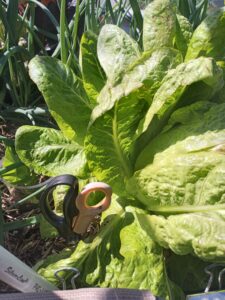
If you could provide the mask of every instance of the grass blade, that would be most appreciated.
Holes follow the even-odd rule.
[[[133,12],[133,16],[136,22],[137,27],[141,35],[143,31],[143,19],[139,5],[137,0],[130,0],[130,4],[132,8]]]
[[[24,48],[20,46],[13,46],[6,51],[4,53],[0,59],[0,75],[2,75],[3,70],[10,57],[11,57],[18,53],[23,53],[28,59],[30,58],[30,54],[29,51],[28,51]]]
[[[85,30],[91,30],[91,26],[90,19],[91,21],[90,8],[90,4],[89,0],[86,0],[85,3],[86,4],[85,7],[85,28],[86,26]]]
[[[12,1],[8,1],[7,12],[7,17],[8,23],[10,28],[15,29],[13,28],[17,28],[17,24],[18,6],[18,0],[14,0]],[[15,30],[11,30],[7,33],[9,33],[8,40],[9,47],[10,47],[16,43],[17,39],[15,35],[16,31]]]
[[[178,8],[181,14],[185,16],[185,17],[189,19],[190,13],[191,15],[190,7],[188,1],[189,0],[180,0],[178,6]]]
[[[24,164],[21,162],[17,162],[15,163],[14,163],[6,167],[2,168],[0,168],[0,175],[2,175],[21,166]]]
[[[28,50],[31,56],[34,56],[35,52],[34,45],[34,40],[33,35],[31,31],[29,31],[28,36]],[[35,20],[35,7],[34,3],[31,3],[30,6],[30,18],[29,22],[30,28],[33,28]]]
[[[70,68],[72,60],[72,59],[76,49],[77,40],[78,26],[79,21],[80,7],[80,2],[81,1],[77,0],[76,4],[76,8],[74,24],[72,34],[72,46],[71,51],[69,55],[69,57],[67,61],[67,64]],[[77,60],[73,63],[77,64]]]
[[[109,22],[109,23],[113,22],[111,23],[115,24],[117,23],[116,20],[113,10],[111,3],[111,0],[106,0],[106,16],[110,16],[111,18],[111,22]]]
[[[65,64],[66,64],[68,55],[68,53],[66,45],[66,29],[67,31],[66,24],[66,0],[61,0],[60,15],[60,36],[61,54],[61,61]]]
[[[4,227],[4,232],[14,230],[25,227],[35,225],[40,223],[41,215],[40,216],[38,215],[39,216],[34,216],[27,218],[23,220],[21,220],[5,223],[3,229]]]
[[[42,192],[42,191],[46,189],[46,185],[43,186],[39,189],[31,194],[18,201],[18,202],[13,205],[13,207],[16,207],[20,205],[25,203],[26,202],[30,199]]]

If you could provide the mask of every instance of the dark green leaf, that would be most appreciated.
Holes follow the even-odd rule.
[[[91,104],[84,90],[81,82],[73,73],[73,72],[58,60],[50,57],[34,57],[29,64],[29,72],[32,79],[37,85],[39,90],[41,91],[52,115],[65,136],[71,139],[73,139],[82,144],[85,136],[91,112]]]
[[[98,95],[105,84],[106,80],[106,77],[103,70],[100,65],[97,55],[97,37],[93,32],[88,31],[83,34],[81,41],[80,50],[80,64],[82,72],[83,80],[84,87],[91,101],[93,106],[95,106]]]

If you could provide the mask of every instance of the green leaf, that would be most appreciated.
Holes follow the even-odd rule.
[[[56,279],[54,275],[54,271],[62,266],[68,266],[75,267],[82,271],[78,280],[82,286],[92,286],[118,288],[148,289],[154,294],[163,297],[163,299],[169,299],[169,289],[164,267],[163,249],[153,242],[146,229],[143,219],[143,212],[131,207],[126,207],[125,209],[121,208],[106,217],[98,235],[90,244],[81,241],[78,246],[71,256],[66,259],[58,260],[56,256],[53,263],[52,259],[50,265],[46,260],[44,265],[39,269],[39,273],[53,283],[57,283]],[[181,295],[179,299],[183,299]]]
[[[178,50],[182,53],[183,57],[185,57],[188,46],[189,43],[193,33],[193,29],[188,19],[186,18],[182,15],[177,14],[176,16],[177,18],[176,34],[175,39],[175,43]]]
[[[16,133],[16,150],[19,157],[23,162],[37,173],[49,176],[54,176],[64,174],[71,174],[80,177],[85,176],[86,160],[82,147],[73,141],[66,139],[60,131],[49,128],[45,128],[33,126],[21,126]]]
[[[66,0],[62,0],[60,4],[60,36],[59,34],[60,40],[61,60],[65,65],[68,57],[68,51],[66,39],[67,24],[66,17]]]
[[[205,260],[215,262],[224,262],[225,254],[225,239],[224,235],[225,225],[225,211],[224,210],[217,210],[216,212],[210,211],[202,213],[195,213],[176,215],[172,215],[167,218],[160,216],[146,216],[146,221],[151,229],[151,231],[155,241],[165,248],[169,248],[176,254],[182,255],[191,253]]]
[[[170,70],[164,78],[160,87],[153,98],[153,102],[138,129],[140,135],[137,141],[137,152],[143,150],[144,146],[152,140],[160,132],[167,122],[170,116],[177,107],[184,106],[187,102],[191,103],[200,99],[190,98],[188,96],[189,91],[192,90],[192,85],[199,82],[209,87],[212,95],[222,87],[224,83],[223,80],[223,71],[218,67],[213,59],[201,57],[197,59],[178,65],[176,69]],[[183,99],[182,96],[186,96]]]
[[[190,108],[184,107],[173,114],[164,132],[152,141],[151,145],[145,153],[145,158],[149,154],[153,161],[140,171],[136,172],[134,177],[128,181],[127,189],[152,212],[169,216],[167,217],[151,216],[149,220],[154,235],[153,239],[163,247],[172,249],[175,253],[182,255],[190,253],[208,261],[224,261],[223,236],[225,221],[224,216],[225,202],[225,185],[224,181],[225,163],[225,122],[224,118],[225,104],[203,103],[193,104]]]
[[[22,184],[22,185],[26,184],[27,185],[31,184],[35,182],[36,177],[27,166],[23,165],[22,165],[2,175],[3,179],[10,183],[18,185]],[[6,147],[5,154],[3,160],[3,167],[7,167],[13,164],[20,162],[22,163],[19,158],[14,148],[12,147]]]
[[[222,89],[221,89],[214,95],[213,100],[214,101],[218,103],[224,103],[225,101],[225,84]],[[223,77],[225,83],[225,61],[217,61],[217,65],[221,67],[223,71]]]
[[[223,60],[225,56],[225,50],[224,46],[225,42],[225,8],[221,8],[213,13],[203,20],[201,24],[197,28],[194,32],[189,44],[185,60],[188,61],[188,60],[202,56],[212,57],[217,60]]]
[[[140,99],[145,99],[150,105],[152,102],[152,100],[155,93],[160,86],[163,79],[167,73],[169,69],[173,69],[182,62],[182,56],[179,51],[171,48],[162,48],[151,53],[149,52],[144,52],[140,58],[127,70],[122,79],[120,83],[123,91],[124,95],[129,96],[135,94],[136,97]],[[113,100],[114,93],[116,95],[115,99],[118,99],[118,96],[120,96],[117,91],[119,86],[114,86],[116,87],[112,87],[109,94]],[[101,94],[99,96],[99,103],[102,103],[104,101]]]
[[[102,67],[106,74],[108,80],[113,84],[118,81],[126,70],[128,66],[132,64],[136,59],[140,57],[140,52],[137,44],[125,31],[114,25],[108,24],[103,26],[99,35],[98,40],[97,48],[98,58]]]
[[[50,57],[39,57],[37,56],[31,60],[29,64],[29,74],[33,81],[37,84],[38,88],[42,93],[52,115],[65,136],[71,139],[76,139],[76,141],[82,144],[85,136],[91,112],[91,105],[83,88],[81,81],[74,75],[72,71],[58,60]]]
[[[54,205],[54,209],[57,214],[62,214],[63,212],[63,204],[66,194],[68,191],[69,187],[65,185],[59,185],[58,187],[57,185],[53,192]]]
[[[17,22],[18,6],[18,0],[13,0],[15,1],[9,1],[7,4],[7,21],[9,28],[10,26],[12,30],[8,30],[8,32],[9,38],[8,36],[9,42],[9,47],[10,47],[15,44],[18,40],[19,38],[16,34],[15,28],[16,30],[17,26]]]
[[[82,75],[84,87],[94,107],[95,106],[97,97],[101,90],[105,84],[106,78],[104,72],[101,67],[97,55],[97,36],[93,33],[88,31],[83,34],[81,41],[80,48],[80,58],[79,56],[81,71],[82,69]]]
[[[155,155],[153,162],[141,170],[136,172],[134,176],[128,183],[128,190],[151,211],[169,214],[212,210],[211,211],[225,208],[225,184],[224,180],[225,164],[225,129],[220,130],[207,131],[202,134],[193,135],[190,131],[189,137],[174,143],[165,150]]]
[[[163,48],[152,53],[147,52],[143,54],[140,59],[136,60],[134,64],[128,68],[126,72],[119,83],[113,86],[108,82],[102,90],[98,98],[99,105],[95,107],[92,113],[91,120],[93,121],[104,113],[112,109],[116,102],[125,97],[135,97],[136,99],[145,100],[150,104],[156,91],[159,87],[168,70],[175,67],[182,62],[182,56],[177,50],[169,48]]]
[[[174,11],[173,6],[170,0],[155,0],[149,4],[146,8],[144,13],[143,34],[143,45],[144,51],[153,51],[161,48],[162,47],[173,47],[173,40],[175,36],[176,30],[176,16]]]
[[[85,151],[87,156],[89,167],[92,171],[95,177],[112,185],[113,189],[120,194],[124,189],[124,178],[132,176],[134,163],[133,152],[133,146],[135,139],[137,126],[147,110],[147,103],[144,99],[148,100],[150,104],[155,90],[157,89],[168,68],[177,65],[182,59],[180,54],[175,50],[166,48],[154,52],[150,58],[147,53],[130,68],[123,77],[120,83],[112,87],[108,83],[102,90],[98,98],[99,104],[93,111],[91,119],[93,124],[88,133],[85,144]]]
[[[174,145],[179,141],[181,141],[190,136],[197,136],[204,133],[208,131],[212,131],[225,129],[225,122],[224,118],[225,110],[225,104],[217,104],[210,102],[205,101],[201,101],[191,105],[183,107],[175,111],[171,116],[167,125],[163,129],[162,133],[160,134],[148,144],[140,154],[136,163],[136,170],[144,168],[148,164],[152,163],[155,154],[159,153],[165,150],[172,145]]]
[[[88,162],[89,167],[95,177],[100,181],[104,181],[111,185],[114,191],[114,192],[123,193],[124,189],[124,179],[131,176],[133,172],[133,167],[134,161],[132,157],[134,139],[139,121],[143,116],[146,110],[146,101],[140,101],[135,97],[127,97],[123,97],[123,98],[116,102],[112,109],[102,114],[101,116],[94,120],[88,131],[85,142],[85,152]]]

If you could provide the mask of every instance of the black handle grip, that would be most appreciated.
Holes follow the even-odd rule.
[[[78,181],[76,177],[72,175],[61,175],[52,178],[47,184],[45,189],[41,195],[40,200],[39,198],[41,212],[48,222],[52,225],[58,230],[59,234],[66,238],[70,238],[70,236],[74,234],[71,228],[71,223],[73,218],[78,212],[75,204],[75,200],[78,194],[79,184],[78,186]],[[65,216],[60,216],[55,213],[51,208],[49,204],[49,197],[52,193],[55,187],[60,185],[66,185],[70,187],[65,196],[63,203],[63,215]]]

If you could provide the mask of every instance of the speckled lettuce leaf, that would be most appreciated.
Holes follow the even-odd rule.
[[[108,24],[104,25],[98,37],[97,50],[98,58],[102,67],[106,74],[107,78],[112,84],[119,80],[121,76],[129,65],[135,62],[135,60],[139,58],[141,54],[140,53],[138,45],[135,40],[132,39],[126,32],[115,25]]]
[[[15,147],[8,147],[10,146],[6,147],[4,157],[2,162],[2,166],[5,168],[13,164],[18,164],[18,165],[15,169],[11,170],[6,173],[2,174],[1,177],[8,182],[19,185],[20,184],[25,185],[23,184],[29,185],[33,184],[35,182],[36,178],[35,174],[30,170],[30,168],[23,164],[22,163],[17,154],[14,148]]]
[[[138,60],[135,65],[126,72],[121,82],[113,87],[108,84],[102,90],[99,97],[99,105],[93,110],[91,118],[91,125],[85,141],[85,150],[88,161],[89,167],[97,179],[110,183],[116,192],[121,193],[124,189],[124,178],[132,176],[134,163],[133,154],[133,146],[136,135],[136,130],[140,121],[143,117],[147,110],[148,106],[147,102],[145,98],[149,100],[151,94],[156,87],[160,80],[159,78],[163,76],[168,68],[179,63],[181,56],[176,50],[165,48],[154,52],[150,58],[147,53],[143,56],[142,60]],[[169,59],[167,54],[171,54]]]
[[[53,129],[34,126],[21,126],[16,133],[16,151],[22,162],[38,174],[42,174],[48,176],[55,176],[63,174],[71,174],[80,177],[85,176],[86,172],[86,158],[82,147],[75,142],[64,137],[60,131]]]
[[[149,4],[146,8],[144,12],[143,33],[143,45],[144,51],[153,51],[161,48],[162,47],[173,47],[173,40],[175,36],[176,30],[176,16],[171,0],[155,0]]]
[[[151,213],[146,219],[146,223],[150,224],[150,229],[153,239],[165,248],[169,248],[177,254],[181,255],[192,254],[209,261],[224,261],[225,257],[225,238],[224,234],[225,224],[225,184],[224,180],[225,168],[225,129],[208,131],[203,134],[194,135],[190,132],[188,137],[180,141],[175,142],[165,150],[155,155],[153,162],[141,170],[136,172],[133,178],[127,181],[127,189],[138,200],[142,202]],[[220,120],[221,115],[218,117],[217,124],[224,121]],[[210,121],[212,125],[214,121],[206,118],[204,121]],[[159,217],[158,213],[164,215]]]
[[[157,50],[150,54],[150,52],[143,53],[142,57],[135,62],[126,72],[123,77],[121,81],[120,86],[123,91],[123,96],[127,96],[131,94],[135,94],[139,99],[145,99],[150,105],[154,95],[160,86],[163,79],[169,70],[174,68],[182,62],[182,57],[179,51],[171,48],[162,48]],[[110,94],[112,99],[114,95],[118,95],[118,93],[114,93],[114,89],[116,90],[119,86],[114,86],[116,87],[111,88]],[[101,93],[99,97],[99,102],[102,103]]]
[[[199,134],[203,134],[209,131],[213,131],[225,129],[225,103],[218,104],[211,102],[204,101],[200,101],[188,106],[183,107],[175,111],[171,116],[167,124],[163,129],[162,133],[160,134],[149,143],[140,154],[137,161],[135,166],[136,170],[144,168],[147,165],[153,162],[154,155],[167,149],[169,146],[174,145],[179,141],[181,141],[190,136],[196,136],[196,138]]]
[[[225,84],[224,85],[215,95],[214,94],[213,101],[214,101],[218,103],[224,103],[225,101]],[[225,81],[225,61],[217,61],[217,65],[221,67],[223,71],[223,77],[225,83]]]
[[[172,215],[168,217],[158,216],[147,216],[145,221],[150,225],[151,229],[150,229],[155,241],[165,248],[170,248],[175,253],[180,255],[191,254],[208,261],[217,262],[224,262],[225,258],[225,238],[224,234],[225,226],[225,209],[214,211],[202,212],[176,215]]]
[[[95,106],[98,95],[105,84],[106,78],[105,74],[99,63],[97,55],[97,36],[90,31],[88,31],[83,34],[81,41],[80,48],[80,53],[79,60],[82,73],[83,84],[86,91],[93,106]]]
[[[133,171],[134,160],[132,156],[133,152],[133,146],[137,129],[139,122],[143,117],[146,111],[146,103],[143,99],[141,102],[138,98],[129,96],[130,97],[124,97],[115,103],[112,109],[104,113],[99,118],[95,119],[89,128],[85,141],[85,152],[90,170],[98,180],[106,182],[112,186],[113,190],[121,195],[125,191],[124,186],[124,181],[126,177],[130,177],[132,175]]]
[[[119,83],[113,86],[108,82],[102,90],[99,95],[98,100],[99,105],[95,107],[92,113],[91,119],[94,120],[106,112],[113,108],[114,104],[121,99],[125,97],[135,97],[140,100],[145,99],[150,105],[156,91],[159,87],[168,70],[174,68],[182,62],[182,58],[181,54],[177,50],[169,48],[163,48],[152,53],[147,52],[142,55],[140,59],[136,60],[134,64],[130,67],[128,69],[124,75]]]
[[[136,172],[133,178],[128,181],[128,190],[151,211],[171,214],[175,213],[179,213],[214,210],[225,208],[225,183],[224,179],[225,167],[225,129],[208,131],[203,134],[192,135],[191,131],[189,137],[174,143],[165,150],[155,155],[153,162],[141,170]]]
[[[190,98],[189,99],[188,94],[191,89],[193,84],[202,83],[207,86],[208,86],[212,94],[220,89],[224,85],[222,68],[218,67],[213,59],[201,57],[197,59],[178,65],[176,69],[170,70],[164,78],[160,87],[157,91],[153,99],[153,102],[141,123],[138,130],[139,136],[137,143],[138,152],[142,150],[146,144],[150,142],[162,129],[166,124],[170,116],[179,106],[183,106],[188,103],[194,102],[200,99]]]
[[[225,8],[222,8],[214,12],[204,19],[194,32],[189,44],[186,55],[185,60],[188,61],[188,60],[202,56],[212,57],[217,60],[223,60],[225,56],[225,50],[224,46],[225,42]]]
[[[31,78],[36,84],[43,95],[50,111],[51,115],[53,116],[64,135],[69,138],[73,139],[82,144],[85,136],[91,112],[91,105],[80,80],[75,76],[73,72],[60,61],[50,57],[41,57],[37,56],[31,60],[29,64],[29,73]]]
[[[128,205],[126,208],[114,209],[114,214],[108,214],[103,223],[100,231],[91,244],[89,244],[81,241],[75,251],[67,259],[57,260],[55,257],[55,262],[48,263],[46,259],[44,266],[43,264],[38,273],[57,285],[57,281],[54,275],[54,271],[63,266],[72,266],[78,268],[81,272],[77,281],[77,285],[86,286],[120,288],[149,289],[153,294],[163,297],[163,299],[169,299],[169,295],[172,291],[164,268],[164,260],[162,248],[153,242],[143,221],[144,212]],[[179,299],[183,299],[181,293]]]
[[[189,43],[193,33],[193,29],[191,24],[188,19],[183,16],[184,15],[177,14],[176,16],[177,18],[176,29],[175,44],[177,49],[182,53],[183,57],[185,57],[188,46]]]

